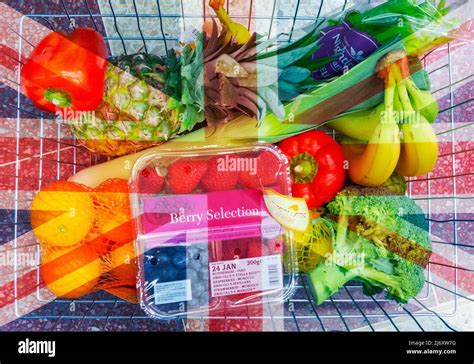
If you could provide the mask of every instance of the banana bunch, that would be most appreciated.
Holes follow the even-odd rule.
[[[342,116],[331,121],[328,125],[340,133],[345,135],[342,139],[342,145],[346,158],[349,163],[348,174],[350,179],[355,183],[366,186],[380,186],[396,171],[403,176],[419,176],[431,172],[436,164],[438,157],[438,144],[436,135],[431,125],[435,120],[439,110],[437,101],[429,92],[418,89],[410,75],[408,67],[408,60],[404,51],[393,51],[380,60],[377,67],[378,75],[385,80],[384,102],[372,109],[359,111]]]
[[[438,157],[438,144],[437,137],[427,117],[436,118],[438,111],[437,102],[435,112],[432,107],[426,108],[417,108],[415,98],[410,98],[408,90],[414,85],[409,86],[410,77],[401,78],[397,69],[397,86],[399,101],[398,103],[400,110],[398,111],[400,116],[399,120],[402,137],[401,151],[399,160],[395,171],[404,176],[418,176],[426,174],[432,171],[435,167]]]

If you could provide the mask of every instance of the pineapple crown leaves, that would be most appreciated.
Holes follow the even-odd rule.
[[[167,86],[172,92],[172,90],[176,91],[177,96],[181,91],[181,79],[179,71],[180,69],[180,62],[178,57],[174,49],[172,49],[168,52],[168,56],[166,58],[165,68],[166,70],[166,76],[170,76],[166,78],[167,82]],[[167,91],[167,89],[164,90]]]
[[[285,117],[285,113],[283,103],[296,97],[307,90],[313,68],[312,63],[329,62],[330,60],[308,62],[319,46],[317,41],[319,34],[318,27],[314,26],[306,34],[295,41],[282,46],[278,42],[282,35],[266,41],[258,40],[255,32],[246,44],[238,44],[228,33],[228,29],[223,25],[220,31],[214,21],[211,36],[202,31],[197,35],[193,47],[189,44],[184,46],[179,57],[174,53],[163,65],[164,71],[157,75],[164,80],[164,90],[176,100],[170,100],[169,107],[178,109],[180,115],[181,131],[189,131],[206,117],[209,123],[229,120],[233,114],[233,110],[262,119],[269,110],[282,121]],[[206,95],[203,89],[206,84]],[[239,72],[235,73],[236,68]]]
[[[151,72],[146,75],[159,80],[161,79],[164,85],[162,90],[169,96],[175,98],[179,98],[182,92],[181,87],[180,62],[175,50],[171,48],[168,52],[167,56],[160,58],[161,61],[159,65],[155,66],[155,72]]]
[[[189,131],[193,129],[195,125],[204,119],[204,103],[203,58],[202,58],[204,43],[204,33],[200,33],[196,38],[194,44],[194,48],[189,44],[184,47],[181,57],[181,67],[180,71],[182,88],[181,101],[183,108],[181,118],[182,118],[181,131]]]

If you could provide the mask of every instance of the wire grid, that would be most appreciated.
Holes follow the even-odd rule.
[[[457,202],[462,197],[456,194],[456,167],[453,156],[460,151],[454,150],[454,112],[456,107],[472,102],[472,98],[455,104],[453,74],[450,49],[448,44],[448,63],[430,72],[434,73],[447,68],[449,77],[449,106],[442,110],[440,114],[448,113],[453,144],[450,155],[453,161],[453,174],[445,177],[454,180],[454,192],[448,199],[453,203],[452,219],[441,220],[431,219],[432,213],[431,178],[427,176],[427,195],[423,198],[431,229],[434,223],[453,223],[452,242],[432,241],[435,249],[437,244],[447,244],[452,247],[454,282],[453,289],[432,282],[431,262],[427,270],[427,283],[422,293],[404,307],[380,296],[363,296],[360,284],[350,284],[320,306],[316,306],[310,293],[307,279],[303,274],[298,277],[296,294],[285,303],[283,313],[274,313],[272,306],[268,306],[269,315],[262,318],[270,320],[283,319],[285,330],[296,331],[350,331],[362,328],[377,332],[378,322],[388,322],[390,327],[383,330],[406,331],[406,324],[401,329],[396,320],[401,317],[409,320],[411,330],[426,331],[420,319],[426,315],[439,322],[443,330],[456,330],[446,322],[445,317],[456,313],[458,297],[473,301],[458,291],[458,248],[471,249],[471,245],[459,244],[456,224],[461,221],[471,223],[472,219],[458,219]],[[41,296],[39,290],[36,296],[39,301],[44,301],[45,306],[23,316],[17,308],[18,324],[41,321],[40,330],[135,330],[186,330],[186,317],[166,321],[149,319],[137,305],[130,304],[104,292],[97,292],[81,299],[71,301],[59,299],[53,301]],[[135,1],[133,1],[134,12],[127,14],[117,14],[113,2],[109,0],[110,14],[94,14],[87,0],[83,0],[89,12],[82,14],[72,14],[63,0],[64,14],[34,14],[25,16],[49,27],[54,31],[74,27],[76,21],[87,24],[102,33],[107,42],[120,42],[124,53],[130,53],[128,43],[139,41],[143,44],[140,50],[148,51],[147,44],[153,41],[162,42],[165,51],[174,46],[179,39],[178,34],[167,34],[162,26],[165,19],[177,19],[185,29],[187,20],[195,19],[196,15],[184,13],[183,0],[180,1],[181,12],[169,13],[157,2],[157,14],[138,13]],[[47,156],[43,151],[43,143],[46,139],[43,133],[48,115],[25,106],[28,101],[22,97],[18,86],[16,134],[16,166],[14,232],[14,249],[16,255],[19,220],[19,207],[26,201],[20,201],[18,191],[21,144],[19,139],[24,133],[21,129],[21,118],[24,113],[40,117],[40,146],[38,184],[38,190],[44,182],[42,173],[44,161],[54,161],[57,165],[57,179],[61,178],[61,164],[68,163],[72,168],[72,173],[100,161],[97,155],[91,154],[87,164],[77,160],[78,146],[75,140],[71,143],[63,141],[64,135],[69,135],[66,126],[57,125],[57,150]],[[313,16],[299,15],[302,0],[288,0],[295,10],[293,15],[282,15],[277,12],[278,2],[274,0],[271,14],[264,16],[258,15],[258,19],[269,20],[268,38],[275,30],[275,22],[286,21],[287,41],[291,40],[295,29],[310,22],[324,20],[324,0],[314,10]],[[438,312],[429,307],[436,288],[449,293],[452,308],[451,312]],[[155,19],[160,30],[160,36],[144,36],[140,21],[147,18]],[[122,35],[118,22],[119,17],[136,22],[136,36]],[[100,19],[113,19],[115,34],[106,34]],[[62,161],[62,153],[68,149],[73,149],[73,159],[69,162]],[[231,14],[241,21],[247,19],[248,25],[257,16],[251,13],[246,16]],[[15,265],[15,296],[17,296],[17,277],[22,274]],[[30,43],[23,35],[21,26],[19,31],[21,52],[21,42]],[[211,317],[228,321],[233,317]],[[339,10],[344,10],[348,4],[345,0]],[[206,9],[204,0],[203,5],[204,16],[209,16]],[[471,73],[461,81],[472,78]],[[205,317],[194,317],[203,321]],[[253,1],[249,0],[251,10]]]

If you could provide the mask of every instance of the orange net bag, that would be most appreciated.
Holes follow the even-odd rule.
[[[52,183],[41,190],[34,199],[31,208],[31,223],[41,248],[41,262],[40,271],[43,282],[50,291],[58,297],[71,299],[78,298],[98,290],[104,290],[118,297],[137,304],[138,300],[136,289],[137,259],[134,248],[135,230],[131,215],[127,179],[109,179],[93,190],[77,183],[62,181]]]

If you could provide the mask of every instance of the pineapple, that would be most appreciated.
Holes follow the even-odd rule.
[[[101,104],[93,113],[84,113],[79,118],[68,120],[73,132],[84,146],[93,151],[108,156],[117,156],[133,153],[204,126],[204,119],[209,124],[229,121],[242,114],[261,120],[269,110],[282,120],[286,117],[282,103],[295,97],[311,84],[311,70],[304,66],[317,49],[316,29],[294,43],[275,49],[274,42],[258,43],[255,32],[246,43],[240,44],[230,36],[226,26],[218,27],[214,20],[211,34],[200,33],[193,44],[186,44],[179,55],[173,49],[164,57],[142,53],[112,58],[106,74],[104,96]]]
[[[160,142],[165,141],[176,135],[180,128],[179,113],[179,108],[171,107],[175,99],[166,93],[167,88],[165,84],[159,81],[160,71],[165,67],[163,58],[142,53],[141,53],[111,59],[106,73],[106,77],[103,100],[97,109],[91,113],[83,113],[77,118],[68,120],[72,130],[81,143],[92,151],[109,156],[116,156],[123,155],[146,148]],[[170,52],[168,59],[178,60],[174,52]]]

